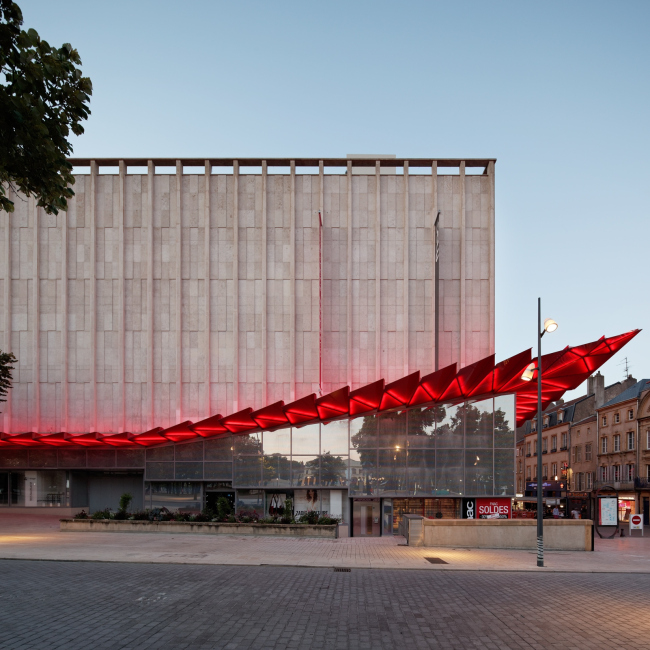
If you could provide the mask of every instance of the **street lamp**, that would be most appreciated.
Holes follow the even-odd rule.
[[[557,322],[552,319],[546,319],[542,329],[541,320],[541,298],[538,298],[538,356],[537,360],[538,398],[537,425],[537,567],[544,567],[543,550],[543,489],[542,466],[542,378],[541,355],[541,340],[546,332],[550,333],[555,331],[558,327]],[[526,369],[522,375],[521,379],[525,381],[532,381],[536,364],[531,363]]]

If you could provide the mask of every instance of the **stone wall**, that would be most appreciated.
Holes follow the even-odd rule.
[[[0,303],[1,349],[14,351],[18,359],[14,385],[1,422],[3,432],[134,432],[266,404],[282,399],[287,403],[319,388],[319,209],[323,215],[323,392],[349,384],[354,388],[384,376],[388,382],[415,370],[433,371],[433,222],[440,209],[441,367],[455,361],[463,366],[494,352],[494,162],[490,162],[484,175],[466,175],[464,162],[458,175],[410,174],[352,176],[350,167],[343,174],[266,174],[241,174],[236,164],[230,174],[184,174],[180,162],[175,174],[159,174],[151,163],[147,173],[130,174],[123,162],[118,173],[104,173],[93,163],[90,174],[78,174],[68,212],[47,216],[32,200],[14,196],[16,212],[0,214]]]

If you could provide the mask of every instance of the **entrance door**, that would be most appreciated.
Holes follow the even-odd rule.
[[[643,497],[643,512],[644,526],[650,526],[650,497]]]
[[[353,500],[353,535],[363,537],[376,537],[380,536],[381,527],[380,520],[380,504],[379,499],[360,500]]]

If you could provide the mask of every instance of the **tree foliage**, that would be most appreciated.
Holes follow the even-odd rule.
[[[67,139],[71,130],[77,136],[85,132],[80,123],[90,115],[89,106],[92,85],[90,79],[81,75],[79,52],[67,43],[56,49],[41,39],[34,29],[22,30],[23,18],[19,6],[10,0],[0,0],[0,209],[13,213],[14,204],[6,195],[5,184],[27,196],[37,196],[39,206],[52,215],[67,209],[67,200],[75,195],[70,185],[74,184],[72,169],[66,158],[73,150]]]
[[[0,402],[6,402],[6,396],[12,384],[12,374],[13,368],[17,360],[13,354],[0,351]]]

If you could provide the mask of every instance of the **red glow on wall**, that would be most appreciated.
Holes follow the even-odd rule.
[[[386,385],[383,378],[351,392],[347,386],[319,398],[312,394],[286,405],[280,401],[256,411],[248,408],[226,417],[218,414],[193,424],[187,421],[166,429],[156,428],[141,434],[124,433],[109,435],[90,433],[81,435],[33,433],[13,434],[0,434],[0,445],[5,446],[67,445],[133,447],[137,444],[147,446],[171,440],[176,442],[194,438],[245,433],[291,425],[297,426],[344,417],[355,417],[385,410],[431,406],[437,403],[457,403],[469,399],[481,399],[503,394],[517,394],[516,426],[520,426],[537,411],[537,390],[536,371],[532,381],[525,381],[520,377],[531,361],[531,351],[527,350],[495,365],[493,355],[457,371],[456,363],[421,378],[417,372]],[[542,356],[542,409],[558,399],[568,390],[574,389],[641,331],[634,330],[618,336],[602,339]]]

